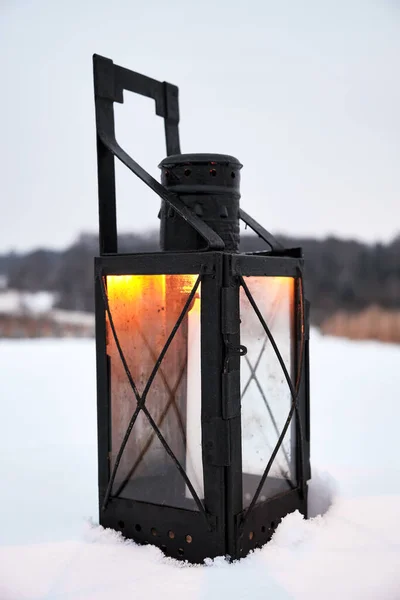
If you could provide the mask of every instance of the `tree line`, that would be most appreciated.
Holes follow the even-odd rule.
[[[277,236],[288,248],[302,246],[306,262],[305,275],[306,294],[312,305],[312,321],[317,324],[338,310],[356,312],[373,305],[389,309],[400,309],[400,235],[389,243],[369,245],[356,241],[330,237],[323,240]],[[57,307],[71,310],[94,311],[93,282],[94,273],[93,258],[98,252],[97,236],[83,233],[73,245],[62,251],[39,249],[26,253],[11,253],[0,256],[0,274],[6,276],[9,288],[31,292],[46,290],[56,293]],[[128,234],[120,236],[119,251],[124,252],[157,251],[159,247],[156,233],[146,235]],[[242,234],[241,251],[263,250],[264,245],[260,238]]]

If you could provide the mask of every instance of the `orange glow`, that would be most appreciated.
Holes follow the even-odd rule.
[[[191,291],[197,279],[198,274],[183,274],[170,276],[164,275],[111,275],[107,276],[107,291],[110,299],[118,297],[121,300],[135,300],[141,296],[145,291],[151,291],[158,296],[156,297],[165,299],[167,278],[172,277],[174,282],[174,286],[175,290],[188,295]],[[294,286],[294,278],[290,277],[266,277],[257,277],[257,280],[270,290],[279,290],[283,294],[288,294],[288,289]],[[200,297],[200,286],[195,296]],[[250,278],[254,280],[255,276]]]
[[[200,313],[200,307],[201,307],[200,303],[200,299],[196,294],[195,298],[191,305],[190,310],[191,313]]]
[[[153,289],[155,293],[156,290],[161,297],[165,297],[165,276],[163,275],[150,276],[146,275],[111,275],[107,277],[107,291],[109,299],[112,300],[118,297],[120,301],[129,300],[135,300],[142,295],[144,289],[154,288]]]
[[[292,277],[275,276],[273,277],[262,277],[269,286],[274,284],[275,283],[280,286],[285,286],[285,285],[290,287],[294,282],[294,278]]]
[[[291,277],[275,277],[271,278],[274,283],[275,281],[279,291],[278,293],[280,297],[290,295],[294,299],[295,283],[295,279]]]
[[[135,300],[141,296],[146,291],[152,291],[159,298],[165,298],[167,278],[172,277],[175,285],[175,289],[185,294],[189,295],[197,279],[198,275],[183,274],[170,276],[162,275],[111,275],[107,276],[107,290],[110,300],[117,297],[121,300]],[[195,296],[199,296],[199,289]]]
[[[159,340],[164,337],[166,331],[170,332],[179,316],[196,281],[198,276],[194,274],[172,275],[160,275],[107,275],[107,292],[110,309],[118,336],[128,335],[127,341],[133,330],[144,331],[158,350]],[[200,297],[200,287],[196,291],[195,298],[188,310],[192,310]],[[113,345],[111,336],[108,341]]]

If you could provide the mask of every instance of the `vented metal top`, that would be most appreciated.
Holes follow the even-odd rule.
[[[160,163],[162,184],[171,192],[175,193],[193,213],[218,234],[225,244],[225,250],[237,253],[239,245],[239,227],[240,171],[243,165],[234,157],[229,155],[205,154],[182,154],[169,156]],[[183,251],[188,250],[200,250],[204,246],[204,242],[194,229],[180,218],[163,203],[161,211],[161,247],[165,250]]]
[[[194,153],[190,154],[181,154],[169,156],[162,160],[159,166],[161,168],[179,165],[200,164],[212,164],[231,165],[239,169],[243,166],[238,159],[232,156],[223,154],[217,154],[199,153],[197,154]]]

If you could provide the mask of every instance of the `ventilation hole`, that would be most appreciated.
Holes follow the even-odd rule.
[[[192,536],[190,535],[186,535],[185,539],[188,544],[192,543]]]
[[[175,534],[174,531],[170,530],[168,533],[168,535],[170,539],[174,539],[175,538]]]
[[[118,521],[118,527],[121,529],[123,529],[125,525],[124,522],[125,521]]]
[[[151,533],[153,536],[157,536],[157,530],[154,528],[152,528],[151,531]]]
[[[266,532],[266,527],[263,525],[261,528],[261,532],[264,533]]]
[[[234,179],[236,175],[235,176],[235,172],[232,171],[231,174],[231,178],[233,178]]]
[[[185,555],[184,554],[184,549],[182,548],[178,548],[178,554],[181,556]]]
[[[197,216],[202,216],[203,214],[203,209],[201,205],[197,203],[196,203],[194,207],[194,211]]]
[[[166,552],[167,548],[166,545],[161,545],[160,548],[163,552]]]
[[[217,171],[214,169],[212,169],[211,168],[210,173],[212,176],[216,176],[217,175]]]
[[[249,540],[252,540],[254,537],[254,533],[255,532],[251,531],[249,533]]]
[[[187,178],[188,177],[191,175],[191,169],[186,169],[184,170],[184,174]]]
[[[141,525],[137,524],[135,526],[135,530],[138,532],[140,532],[142,528],[141,529]]]

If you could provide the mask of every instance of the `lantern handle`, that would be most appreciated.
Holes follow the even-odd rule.
[[[178,88],[171,84],[157,81],[114,64],[111,60],[95,54],[93,58],[97,141],[100,248],[101,254],[118,252],[117,237],[115,179],[115,170],[114,157],[116,157],[160,197],[165,201],[186,221],[193,227],[206,242],[206,250],[224,250],[225,244],[219,235],[184,204],[177,195],[169,191],[127,154],[116,140],[115,131],[113,102],[123,103],[123,89],[155,99],[156,114],[164,118],[167,150],[168,155],[180,152],[178,128],[179,119]]]

